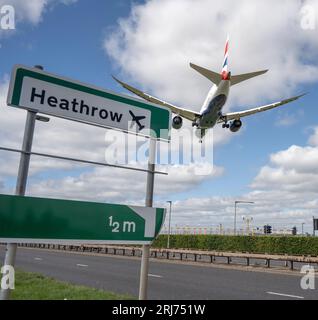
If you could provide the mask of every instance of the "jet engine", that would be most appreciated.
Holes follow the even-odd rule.
[[[175,116],[172,121],[172,126],[173,128],[179,130],[177,129],[181,129],[183,122],[183,121],[182,117],[178,116]]]
[[[238,132],[241,129],[242,125],[242,121],[240,120],[233,120],[235,121],[231,122],[230,127],[230,131],[234,133]]]

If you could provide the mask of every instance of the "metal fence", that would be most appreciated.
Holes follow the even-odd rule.
[[[170,235],[234,235],[234,228],[228,228],[221,226],[213,227],[191,226],[174,226],[170,228]],[[264,235],[264,232],[263,228],[252,228],[248,230],[245,228],[237,229],[236,232],[237,235],[249,235],[251,236],[256,235]],[[287,229],[273,228],[271,235],[292,235],[292,229]],[[160,234],[167,235],[169,232],[168,226],[164,226],[162,229]]]

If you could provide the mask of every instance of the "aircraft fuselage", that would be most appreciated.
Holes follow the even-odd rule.
[[[198,128],[202,129],[206,129],[213,128],[216,124],[222,115],[222,110],[226,102],[229,95],[230,89],[231,83],[230,85],[230,80],[222,80],[218,86],[214,86],[210,91],[204,104],[201,112],[201,116],[198,120]]]

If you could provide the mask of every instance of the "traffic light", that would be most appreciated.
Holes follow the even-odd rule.
[[[268,225],[265,225],[264,228],[264,234],[271,234],[272,232],[272,226]]]

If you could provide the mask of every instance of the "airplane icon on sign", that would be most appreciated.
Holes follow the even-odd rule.
[[[130,130],[134,125],[135,122],[138,126],[138,131],[140,131],[144,129],[146,127],[144,126],[139,122],[142,120],[146,119],[146,116],[137,116],[131,111],[129,111],[129,112],[132,117],[132,121],[133,121],[130,127]]]

